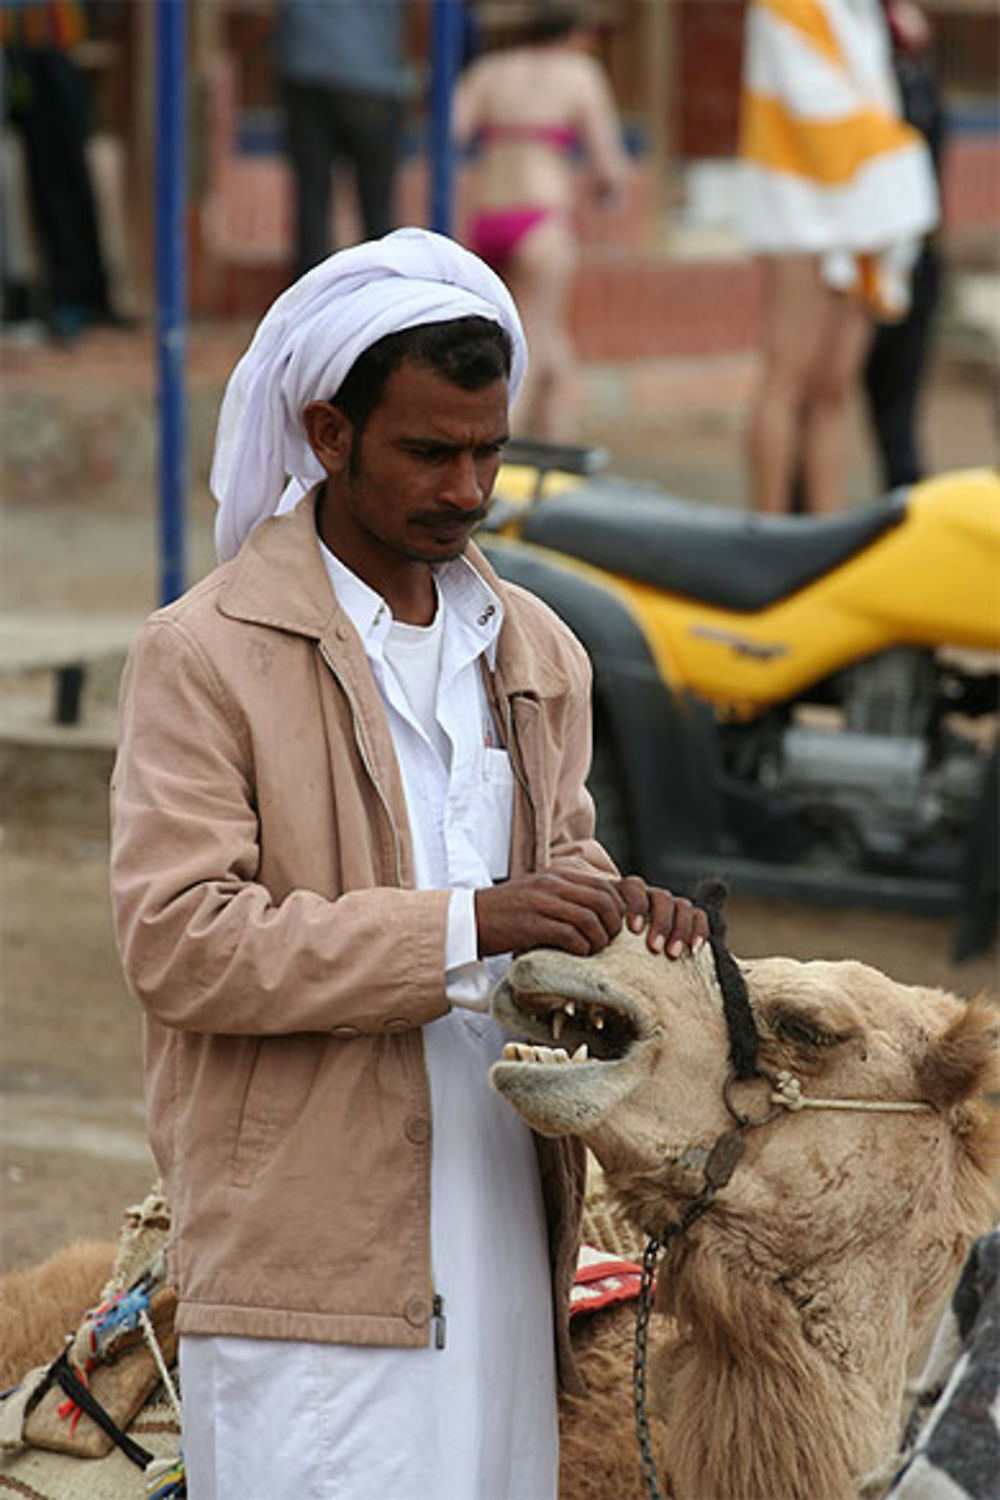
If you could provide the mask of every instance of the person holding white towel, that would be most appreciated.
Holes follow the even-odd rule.
[[[747,13],[741,106],[742,219],[745,242],[761,262],[764,284],[762,367],[749,418],[747,445],[751,503],[761,511],[790,511],[796,482],[801,482],[806,510],[818,513],[841,508],[846,501],[846,418],[869,345],[874,318],[902,317],[908,305],[908,279],[922,240],[938,219],[938,203],[933,164],[921,134],[903,120],[892,68],[888,31],[880,0],[752,0]]]

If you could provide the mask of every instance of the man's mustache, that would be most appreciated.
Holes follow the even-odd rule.
[[[480,524],[488,516],[492,503],[488,501],[474,510],[449,506],[415,512],[412,517],[414,522],[431,526],[439,524],[443,521],[451,524],[473,526]]]

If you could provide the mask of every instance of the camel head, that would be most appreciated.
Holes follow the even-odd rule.
[[[861,963],[799,963],[791,959],[735,960],[721,941],[720,924],[701,953],[671,961],[648,950],[645,936],[624,932],[594,958],[536,949],[514,961],[493,994],[493,1014],[514,1036],[489,1074],[493,1087],[540,1134],[578,1136],[600,1161],[609,1191],[637,1228],[667,1244],[657,1283],[657,1303],[675,1332],[651,1364],[655,1404],[665,1420],[673,1492],[684,1500],[841,1499],[897,1449],[907,1374],[915,1375],[970,1245],[996,1213],[997,1108],[988,1096],[997,1076],[997,1010],[985,1001],[965,1003],[942,991],[903,986]],[[828,1108],[828,1101],[870,1104],[874,1109]]]
[[[739,963],[757,1035],[759,1077],[733,1078],[730,1037],[713,950],[671,961],[650,952],[643,937],[624,931],[601,953],[583,960],[557,950],[537,949],[515,960],[493,993],[493,1013],[514,1036],[491,1071],[492,1086],[541,1134],[578,1136],[592,1150],[645,1230],[657,1233],[699,1187],[709,1150],[741,1117],[764,1122],[745,1131],[746,1157],[756,1165],[758,1181],[795,1182],[820,1197],[851,1159],[873,1180],[873,1198],[885,1195],[887,1176],[912,1195],[932,1142],[939,1143],[972,1219],[980,1223],[989,1194],[989,1167],[996,1148],[997,1123],[984,1098],[997,1066],[998,1014],[986,1001],[967,1004],[941,991],[903,986],[863,964],[767,958]],[[804,1097],[925,1106],[911,1113],[799,1109],[771,1104],[775,1079],[790,1072]]]
[[[858,1476],[882,1464],[898,1442],[905,1378],[915,1372],[972,1240],[988,1227],[997,1202],[990,1172],[998,1153],[998,1111],[988,1098],[997,1067],[998,1013],[985,999],[967,1004],[942,991],[904,986],[858,962],[735,961],[718,938],[694,955],[671,961],[649,951],[644,937],[624,931],[601,953],[585,959],[542,948],[516,958],[493,993],[493,1013],[513,1035],[491,1070],[491,1084],[538,1133],[579,1137],[601,1162],[609,1192],[636,1226],[668,1245],[657,1287],[657,1307],[673,1319],[674,1339],[653,1369],[669,1437],[671,1481],[682,1500],[776,1500],[807,1493],[813,1500],[843,1500]],[[874,1110],[828,1107],[826,1101],[871,1104]]]

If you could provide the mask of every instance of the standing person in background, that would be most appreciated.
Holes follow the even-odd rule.
[[[472,180],[472,211],[464,231],[467,244],[505,278],[524,320],[532,357],[531,368],[513,414],[516,431],[556,442],[574,436],[575,360],[567,322],[568,304],[578,260],[577,228],[574,213],[579,187],[578,156],[585,156],[589,170],[588,188],[608,211],[619,208],[629,174],[617,112],[605,71],[586,50],[589,40],[577,7],[557,2],[539,5],[534,19],[525,25],[522,41],[478,58],[463,75],[456,91],[453,122],[457,144],[478,149]]]
[[[918,437],[918,412],[935,314],[940,298],[943,267],[936,233],[925,236],[912,276],[910,307],[902,320],[878,325],[864,372],[864,383],[885,486],[889,489],[917,482],[926,473]],[[905,0],[885,5],[893,43],[893,59],[905,120],[916,128],[927,142],[939,181],[941,155],[945,138],[944,110],[934,75],[927,56],[932,42],[932,30],[921,9]]]
[[[875,317],[898,318],[907,311],[909,275],[922,238],[938,220],[937,195],[929,153],[919,134],[901,119],[884,16],[878,0],[751,0],[747,15],[741,117],[744,234],[748,246],[761,257],[764,277],[763,365],[749,420],[747,445],[752,504],[761,511],[789,511],[795,479],[800,474],[807,509],[820,514],[845,504],[849,399],[860,380]]]
[[[92,324],[113,321],[100,238],[95,194],[86,150],[92,122],[88,83],[73,54],[86,38],[85,8],[75,0],[4,0],[0,7],[0,35],[4,50],[4,102],[11,121],[23,142],[31,218],[44,271],[42,309],[53,337],[70,341]],[[27,296],[26,288],[6,287],[5,297]],[[7,310],[14,320],[27,310],[16,306]]]
[[[354,169],[363,238],[378,238],[395,224],[395,192],[405,116],[406,76],[403,53],[403,0],[280,0],[277,21],[277,66],[285,117],[287,148],[296,184],[295,269],[297,277],[324,259],[331,249],[331,180],[335,160],[346,160]]]

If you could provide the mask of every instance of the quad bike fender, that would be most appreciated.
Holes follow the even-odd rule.
[[[541,597],[575,634],[589,654],[594,676],[594,761],[590,784],[598,804],[598,831],[621,869],[638,871],[651,881],[662,882],[671,855],[720,847],[723,813],[718,792],[718,754],[714,716],[709,708],[688,694],[674,692],[660,675],[653,652],[640,624],[619,594],[596,571],[539,548],[492,538],[480,543],[499,575]]]

